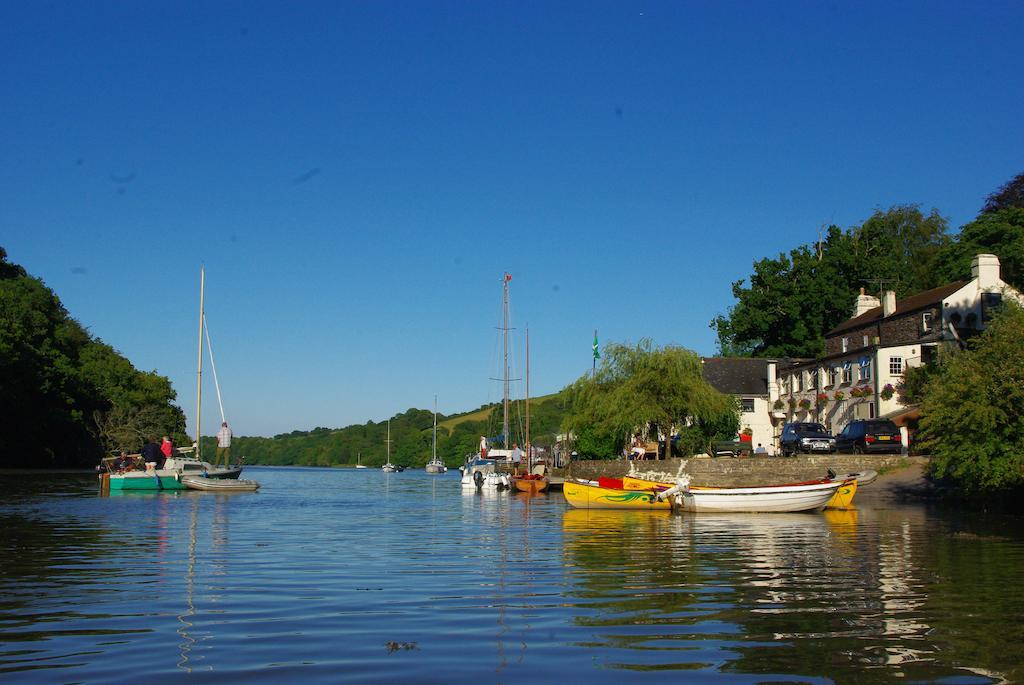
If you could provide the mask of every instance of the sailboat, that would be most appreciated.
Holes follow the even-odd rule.
[[[529,403],[529,332],[527,328],[526,333],[526,435],[525,443],[527,456],[527,473],[523,475],[516,474],[513,478],[513,484],[517,491],[533,494],[545,491],[549,485],[549,481],[545,474],[545,464],[540,464],[533,468],[532,463],[532,452],[530,440]]]
[[[206,324],[204,299],[205,293],[205,270],[201,268],[197,387],[196,432],[197,440],[192,448],[177,448],[160,469],[128,470],[109,474],[109,487],[110,491],[125,490],[182,490],[188,487],[183,479],[187,477],[197,477],[219,479],[237,479],[242,471],[241,464],[221,468],[202,460],[199,436],[201,435],[202,371],[204,333],[211,361],[222,421],[226,421],[213,357],[212,346]]]
[[[509,374],[508,351],[509,311],[509,286],[512,276],[506,272],[503,276],[503,324],[501,328],[503,335],[504,368],[503,379],[503,431],[504,449],[484,449],[486,443],[482,441],[481,454],[474,457],[462,467],[463,475],[461,481],[462,485],[493,489],[502,489],[511,487],[511,479],[508,474],[498,472],[496,459],[500,457],[507,461],[512,453],[508,448],[509,428]]]
[[[357,469],[364,469],[369,468],[366,466],[361,464],[361,453],[357,453],[357,463],[355,467]]]
[[[387,425],[387,438],[386,442],[387,446],[387,459],[386,463],[382,465],[382,472],[391,473],[399,471],[399,467],[391,463],[390,458],[390,446],[391,442],[390,435],[390,419]]]
[[[432,449],[432,459],[426,465],[424,470],[428,473],[437,474],[447,472],[447,467],[443,461],[438,458],[437,453],[437,398],[435,394],[434,403],[433,430]]]

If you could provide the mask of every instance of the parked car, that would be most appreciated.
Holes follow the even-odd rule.
[[[837,448],[843,452],[852,452],[856,454],[871,453],[900,453],[902,449],[901,435],[898,427],[891,421],[883,419],[862,419],[852,421],[845,427],[837,437]]]
[[[792,456],[800,452],[813,453],[832,453],[836,451],[836,440],[821,423],[793,422],[784,425],[780,439],[780,448],[783,456]]]

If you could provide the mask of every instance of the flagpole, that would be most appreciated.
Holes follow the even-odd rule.
[[[596,377],[596,361],[599,355],[598,348],[598,341],[597,328],[594,331],[593,355],[592,368],[592,377]]]

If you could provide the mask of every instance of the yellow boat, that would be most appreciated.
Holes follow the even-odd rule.
[[[659,501],[655,499],[656,489],[649,487],[645,490],[636,489],[626,490],[621,487],[603,487],[598,483],[566,480],[563,487],[563,494],[567,502],[572,506],[583,509],[622,509],[656,511],[670,511],[673,505],[667,500]]]

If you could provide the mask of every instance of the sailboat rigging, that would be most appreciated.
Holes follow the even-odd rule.
[[[425,467],[426,472],[435,474],[447,472],[447,467],[443,461],[438,458],[437,453],[437,397],[435,394],[434,399],[433,424],[432,451],[432,457]]]
[[[388,473],[396,472],[400,470],[399,467],[391,463],[390,454],[390,447],[391,443],[390,434],[390,420],[387,421],[387,437],[386,441],[387,449],[387,459],[386,463],[382,465],[382,471]]]

